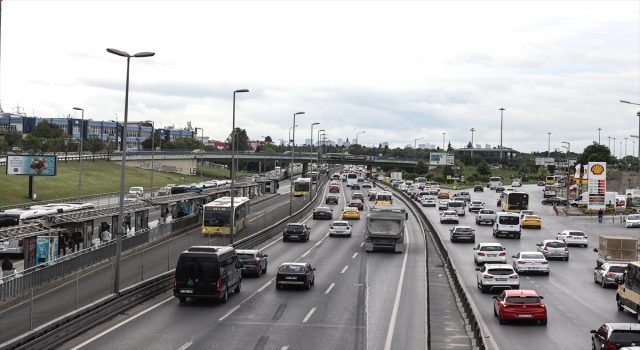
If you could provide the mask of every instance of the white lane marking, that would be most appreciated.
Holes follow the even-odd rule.
[[[360,245],[361,248],[363,246],[365,242],[362,242]]]
[[[282,350],[286,350],[290,347],[287,345],[285,346],[284,346],[280,349]]]
[[[271,281],[268,282],[259,289],[258,288],[257,292],[260,292],[270,285],[271,285]]]
[[[332,289],[335,285],[335,283],[332,283],[324,294],[328,294]]]
[[[222,321],[223,320],[230,315],[240,307],[240,305],[237,305],[237,306],[233,308],[229,311],[223,316],[220,319],[219,317],[219,321]]]
[[[349,266],[347,266],[349,265],[345,266],[341,272],[342,275],[346,270],[347,270]]]
[[[408,256],[409,236],[405,225],[405,232],[406,242],[404,246],[404,258],[403,262],[396,296],[391,317],[390,324],[386,338],[384,350],[390,350],[391,348],[394,330],[397,317],[400,299],[401,297],[402,287],[406,266]]]
[[[352,257],[352,259],[356,257],[358,254],[358,252],[356,252]]]
[[[179,350],[184,350],[188,348],[192,343],[193,342],[187,342],[187,343],[183,345],[183,346],[178,349]]]
[[[160,302],[153,306],[126,320],[114,326],[91,338],[71,349],[72,350],[76,350],[81,348],[99,338],[106,334],[135,319],[160,306],[165,303],[175,298],[172,296],[165,300]]]
[[[316,307],[313,307],[305,317],[302,322],[302,323],[306,323],[311,316],[314,312],[316,309]]]

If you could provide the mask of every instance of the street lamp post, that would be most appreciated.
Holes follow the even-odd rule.
[[[640,104],[636,103],[633,103],[628,101],[620,100],[620,102],[628,104],[636,105],[640,106]],[[637,116],[639,117],[639,136],[640,134],[640,108],[637,112]],[[640,141],[639,144],[639,154],[638,152],[640,158]]]
[[[84,109],[77,107],[73,107],[74,110],[81,110],[82,112],[82,116],[80,128],[80,139],[79,160],[79,175],[78,194],[78,198],[82,197],[81,196],[82,173],[82,163],[83,147],[83,143],[84,115]]]
[[[317,140],[319,144],[317,154],[317,164],[320,165],[320,156],[319,158],[321,148],[320,147],[321,143],[320,142],[320,132],[324,132],[326,130],[322,129],[317,131]]]
[[[598,129],[598,136],[599,134],[598,139],[598,144],[601,144],[600,140],[601,138],[600,139],[601,131],[603,129],[599,128]]]
[[[202,150],[204,151],[204,141],[203,143],[204,132],[202,128],[196,127],[195,130],[196,136],[198,132],[199,129],[202,133],[201,141],[203,149]],[[205,152],[200,152],[201,158],[201,183],[203,180],[203,155],[204,153]]]
[[[324,132],[320,135],[322,138],[322,144],[321,142],[322,148],[322,152],[325,153],[326,137],[327,134]],[[324,163],[325,165],[326,163],[326,159]]]
[[[313,163],[313,126],[315,125],[319,125],[320,123],[318,122],[316,122],[311,124],[311,131],[310,150],[310,171],[314,169],[312,167]]]
[[[608,147],[611,153],[611,137],[608,137]]]
[[[569,177],[569,163],[568,159],[570,150],[570,144],[569,142],[561,141],[561,143],[566,144],[567,144],[566,148],[567,148],[566,158],[567,166],[567,180]],[[564,145],[563,147],[565,147]]]
[[[502,141],[503,123],[503,112],[505,109],[503,108],[498,109],[501,111],[501,121],[500,138],[500,153],[499,151],[500,157],[500,162],[502,162],[502,148],[503,150]]]
[[[290,217],[292,214],[293,190],[294,190],[293,185],[294,184],[293,177],[294,151],[295,153],[295,127],[297,126],[295,123],[296,115],[301,115],[306,113],[304,112],[297,112],[293,114],[293,138],[289,138],[292,146],[291,151],[291,159],[290,190]]]
[[[235,226],[234,204],[235,190],[235,180],[236,170],[234,166],[235,160],[235,153],[236,149],[234,141],[237,137],[235,134],[235,105],[236,93],[242,93],[250,91],[247,89],[234,90],[233,97],[232,127],[232,161],[231,163],[232,167],[231,172],[230,201],[231,214],[230,217],[230,244],[233,244],[233,237]]]
[[[356,144],[355,151],[357,155],[358,147],[358,135],[366,132],[364,131],[357,133],[356,136]]]
[[[423,139],[423,137],[419,138],[414,139],[414,157],[418,158],[417,157],[417,145],[416,147],[417,140]]]
[[[616,139],[617,138],[613,137],[613,155],[615,159],[615,149],[616,145],[615,144]]]
[[[291,133],[292,129],[296,128],[297,127],[299,126],[297,125],[294,126],[289,129],[289,133],[288,144],[290,146],[292,142]]]
[[[472,134],[471,145],[471,157],[473,157],[473,147],[474,149],[473,141],[473,137],[474,131],[477,131],[473,128],[470,129],[470,130]]]
[[[548,132],[548,153],[547,158],[549,158],[550,154],[550,138],[551,132]]]
[[[117,242],[116,251],[116,261],[114,275],[114,293],[119,295],[120,289],[119,283],[120,281],[120,271],[122,242],[122,236],[127,233],[124,230],[124,226],[120,224],[124,217],[124,199],[125,183],[126,161],[126,139],[124,142],[125,147],[122,148],[121,167],[120,192],[119,197],[118,226],[115,230],[121,230],[120,234],[116,237]],[[127,62],[125,96],[125,110],[123,126],[123,139],[126,135],[128,116],[128,105],[129,83],[129,76],[130,58],[135,57],[139,58],[146,57],[151,57],[156,54],[152,52],[140,52],[130,56],[127,52],[111,48],[107,48],[107,52],[127,58]]]
[[[627,152],[627,138],[624,138],[625,142],[625,157],[624,155],[625,162],[626,164]]]
[[[148,120],[144,122],[147,123],[151,123],[152,125],[152,130],[151,134],[152,142],[152,150],[151,157],[152,155],[151,172],[151,176],[150,185],[151,189],[150,191],[152,199],[154,195],[153,181],[154,179],[154,163],[155,143],[154,145],[155,137],[155,125],[154,121]]]

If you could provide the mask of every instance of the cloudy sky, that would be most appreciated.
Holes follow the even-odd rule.
[[[297,118],[296,141],[310,138],[310,124],[318,121],[330,139],[353,139],[360,131],[359,144],[374,145],[388,141],[391,147],[403,147],[422,137],[418,142],[442,145],[443,133],[455,148],[471,142],[471,128],[475,128],[474,143],[500,145],[500,108],[504,108],[503,145],[524,152],[547,150],[550,131],[552,150],[568,140],[575,152],[598,140],[607,145],[616,138],[616,156],[627,137],[627,154],[632,154],[631,134],[638,135],[637,106],[620,103],[619,99],[640,103],[640,2],[636,1],[471,1],[351,1],[255,1],[41,1],[3,0],[2,5],[0,81],[0,101],[5,113],[20,105],[29,116],[52,117],[71,115],[75,106],[85,108],[85,117],[97,120],[123,119],[126,59],[105,52],[108,47],[130,52],[153,51],[156,57],[131,59],[129,120],[153,119],[161,126],[185,127],[189,121],[212,139],[224,140],[231,130],[233,90],[249,88],[250,92],[236,95],[236,126],[246,129],[251,138],[287,139],[295,111],[307,112]]]

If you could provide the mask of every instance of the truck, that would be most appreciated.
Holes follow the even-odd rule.
[[[585,193],[580,194],[576,199],[571,202],[571,206],[576,207],[580,205],[588,205],[589,201],[589,193],[585,192]],[[616,202],[616,198],[617,192],[605,192],[605,205],[608,206],[615,206]]]
[[[489,178],[489,182],[487,183],[487,187],[491,189],[495,189],[498,187],[503,185],[502,182],[502,178],[498,176],[494,176]]]
[[[490,223],[492,226],[496,219],[496,214],[494,210],[490,209],[480,209],[476,215],[475,218],[475,223],[479,225],[483,223]]]
[[[396,180],[402,180],[402,172],[397,171],[394,171],[390,172],[390,177],[391,181]]]
[[[401,205],[388,204],[384,205],[376,204],[370,210],[366,220],[365,247],[365,252],[372,252],[376,247],[381,248],[393,248],[396,253],[402,253],[404,250],[404,235],[405,221],[408,215],[405,210]]]
[[[637,251],[638,253],[638,240],[635,238],[624,236],[603,235],[599,237],[599,247],[593,250],[597,252],[597,258],[596,260],[597,264],[596,268],[598,268],[604,263],[627,263],[638,260]]]

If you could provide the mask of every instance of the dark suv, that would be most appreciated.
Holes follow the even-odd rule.
[[[325,204],[338,204],[339,198],[337,195],[327,195],[325,202]]]
[[[263,253],[259,250],[236,250],[239,259],[243,265],[241,270],[243,274],[253,274],[257,277],[261,277],[262,273],[267,273],[267,259],[268,255]]]
[[[477,186],[474,186],[474,192],[483,192],[484,190],[483,186],[479,185],[475,185]]]
[[[241,269],[243,264],[239,261],[235,248],[222,246],[194,246],[181,253],[176,266],[173,290],[173,294],[182,302],[186,302],[187,298],[202,299],[216,299],[223,303],[227,302],[229,292],[233,290],[236,294],[241,291],[242,276]]]
[[[640,324],[634,323],[604,323],[599,329],[590,331],[592,334],[592,349],[618,349],[625,347],[636,346],[640,344]]]
[[[305,242],[309,240],[310,232],[310,228],[303,223],[288,223],[284,229],[283,234],[283,241],[285,242],[289,240],[297,240]]]
[[[327,207],[318,207],[314,210],[313,215],[313,219],[333,219],[333,215],[331,209]]]
[[[364,197],[363,193],[359,192],[356,192],[352,194],[352,199],[360,199],[358,200],[364,201]]]

